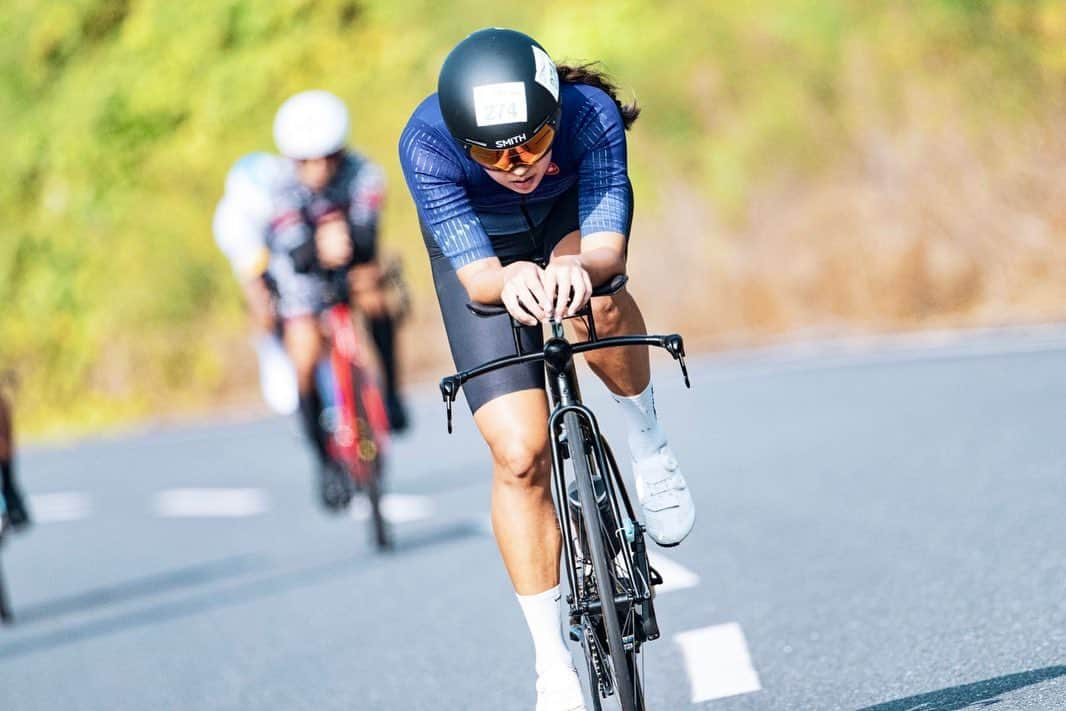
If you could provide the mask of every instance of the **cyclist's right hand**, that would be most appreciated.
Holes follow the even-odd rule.
[[[524,325],[535,326],[547,320],[551,309],[551,305],[542,281],[544,271],[533,262],[518,261],[503,268],[504,284],[501,294],[501,301],[513,318]]]
[[[347,222],[342,213],[329,213],[331,214],[321,219],[316,226],[314,236],[319,264],[329,269],[335,269],[347,265],[352,255],[352,249],[351,236]]]

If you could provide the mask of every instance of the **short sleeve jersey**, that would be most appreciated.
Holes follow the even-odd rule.
[[[421,221],[455,269],[495,254],[488,235],[507,235],[527,231],[526,214],[535,225],[546,217],[554,201],[577,183],[580,228],[583,235],[606,231],[625,233],[632,205],[627,169],[626,140],[621,114],[613,99],[603,90],[585,85],[562,83],[560,87],[561,113],[551,155],[553,165],[533,193],[522,195],[494,182],[451,136],[443,120],[436,93],[428,97],[417,107],[400,137],[399,150],[401,165]]]

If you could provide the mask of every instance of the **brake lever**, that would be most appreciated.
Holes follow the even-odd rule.
[[[460,385],[458,376],[447,376],[440,381],[440,389],[446,406],[447,428],[448,433],[452,434],[453,430],[452,421],[452,406],[454,401],[457,396]]]
[[[682,337],[678,333],[663,337],[663,346],[679,364],[682,372],[686,388],[691,388],[690,380],[685,360],[685,351]]]

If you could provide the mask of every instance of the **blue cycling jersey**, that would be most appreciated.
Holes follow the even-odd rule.
[[[577,182],[580,229],[583,235],[606,231],[625,233],[632,207],[627,168],[626,141],[621,114],[613,99],[602,89],[562,82],[560,89],[561,113],[551,155],[553,165],[533,193],[521,195],[493,181],[481,166],[468,157],[460,145],[452,138],[442,118],[436,93],[419,104],[400,137],[399,150],[402,169],[421,219],[455,269],[495,254],[488,235],[523,233],[530,228],[526,217],[536,226],[546,217],[556,199]]]

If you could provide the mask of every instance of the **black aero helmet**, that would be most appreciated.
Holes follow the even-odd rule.
[[[438,98],[444,121],[453,137],[466,146],[474,145],[492,149],[502,149],[517,146],[531,139],[538,130],[557,117],[559,105],[559,82],[555,64],[540,44],[525,34],[510,29],[488,28],[471,34],[454,48],[445,59],[438,79]]]

